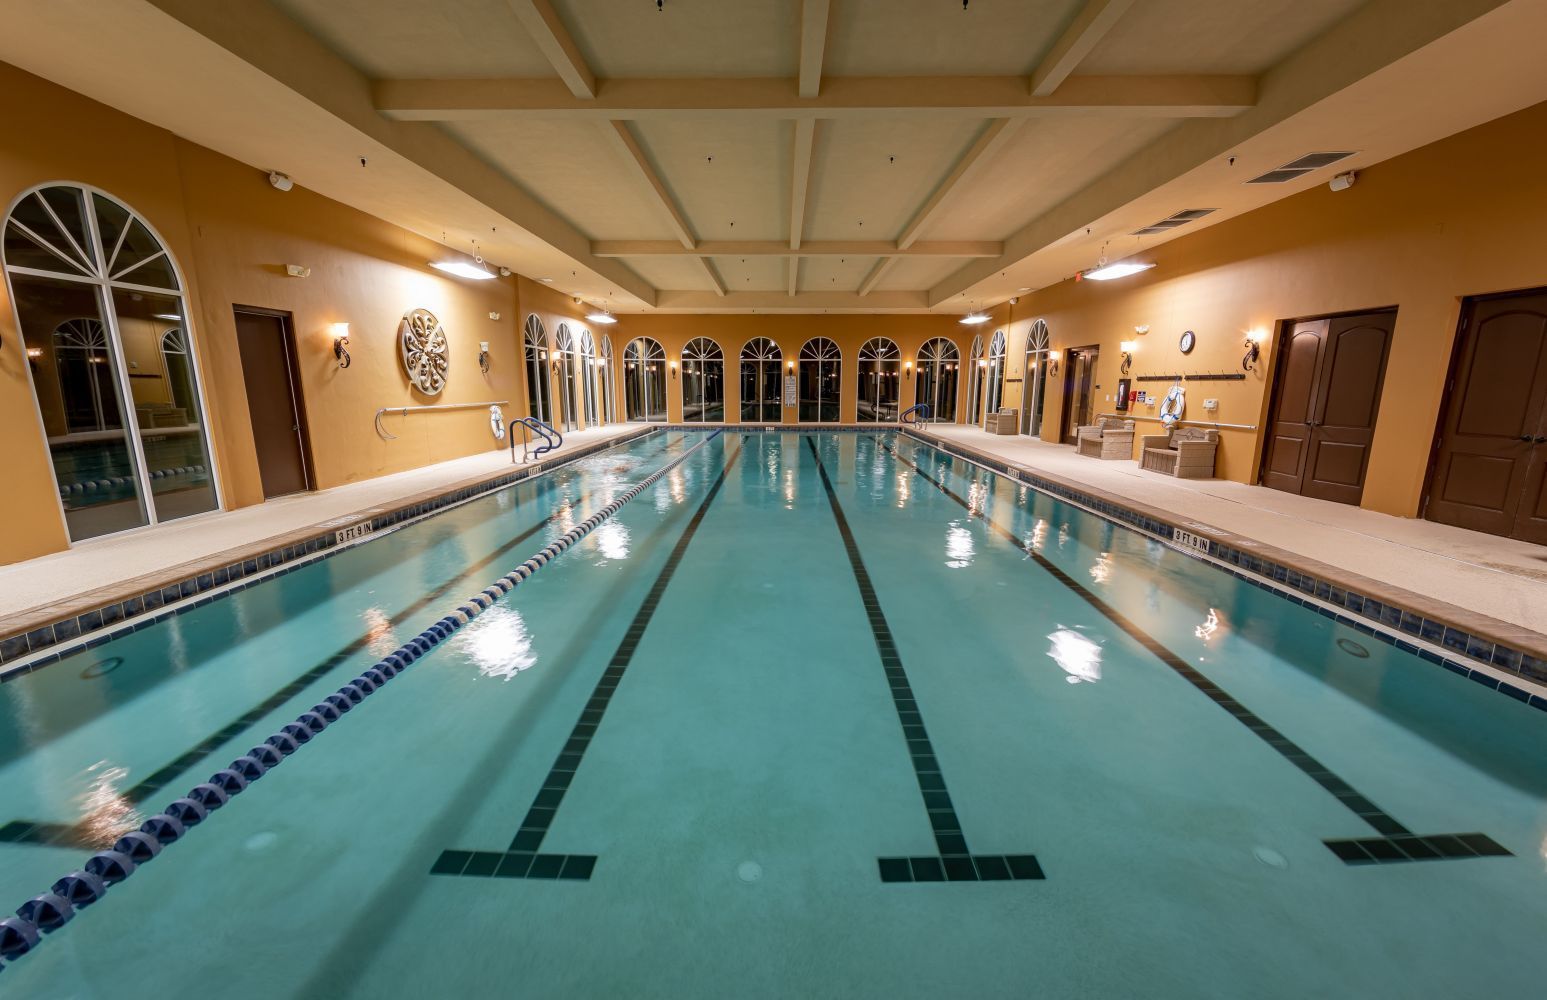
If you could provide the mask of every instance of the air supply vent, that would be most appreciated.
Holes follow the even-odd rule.
[[[1284,183],[1353,155],[1355,151],[1336,151],[1334,152],[1318,152],[1307,154],[1276,169],[1244,182],[1250,184],[1263,184]]]
[[[1135,232],[1131,235],[1152,235],[1166,232],[1212,213],[1217,209],[1207,208],[1184,210],[1179,212],[1156,223]]]

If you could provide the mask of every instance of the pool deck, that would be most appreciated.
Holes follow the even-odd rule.
[[[976,426],[920,425],[919,431],[1083,489],[1105,492],[1120,502],[1150,507],[1273,547],[1318,575],[1341,575],[1353,589],[1355,580],[1372,581],[1389,591],[1419,596],[1455,609],[1447,617],[1461,624],[1486,620],[1535,637],[1539,646],[1547,643],[1547,547],[1424,520],[1400,517],[1226,480],[1184,480],[1143,470],[1132,460],[1099,460],[1078,455],[1072,447],[1019,436],[992,436]]]
[[[262,504],[211,513],[82,543],[68,550],[0,568],[0,636],[110,600],[113,594],[137,593],[163,581],[192,575],[203,568],[233,562],[248,552],[275,548],[328,527],[330,522],[353,519],[377,510],[401,506],[510,473],[539,462],[512,464],[509,449],[490,451],[330,489],[274,499]],[[568,433],[561,448],[541,461],[546,465],[578,450],[643,429],[644,423],[623,423]]]

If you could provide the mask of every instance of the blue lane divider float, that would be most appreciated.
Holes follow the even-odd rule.
[[[110,887],[128,878],[142,865],[156,858],[164,848],[176,843],[237,795],[300,749],[370,695],[575,544],[722,432],[718,430],[650,474],[610,503],[480,592],[240,757],[133,830],[121,835],[111,848],[92,855],[81,868],[56,879],[48,891],[32,897],[15,910],[15,916],[0,919],[0,959],[11,962],[34,949],[43,938],[70,923],[76,912],[100,901]]]

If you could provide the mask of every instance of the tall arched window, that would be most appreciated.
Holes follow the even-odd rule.
[[[561,415],[564,430],[572,431],[578,429],[578,398],[580,393],[578,363],[578,351],[569,327],[564,323],[560,323],[556,331],[555,344],[559,363]]]
[[[982,402],[985,370],[987,362],[983,356],[984,346],[981,335],[975,335],[971,347],[968,366],[969,386],[968,406],[965,417],[965,423],[982,425],[984,421]]]
[[[624,354],[624,377],[626,413],[629,420],[663,422],[667,419],[665,382],[666,370],[664,350],[658,342],[650,338],[636,338],[627,344]]]
[[[1004,332],[1000,330],[992,335],[985,372],[985,397],[984,418],[998,412],[1002,401],[1003,379],[1005,370],[1006,340]]]
[[[949,339],[935,338],[925,343],[920,349],[917,368],[915,402],[929,405],[928,420],[932,422],[952,422],[955,418],[959,370],[959,350]]]
[[[1045,401],[1050,337],[1048,327],[1042,319],[1037,319],[1030,328],[1026,349],[1024,373],[1024,398],[1021,422],[1023,433],[1034,436],[1040,436],[1041,424]]]
[[[740,358],[741,418],[743,422],[776,423],[781,422],[781,368],[782,354],[777,344],[768,338],[756,338],[743,345]]]
[[[723,353],[718,344],[708,338],[696,338],[685,346],[682,357],[683,377],[683,420],[689,422],[723,422],[725,418],[725,386]]]
[[[548,349],[546,331],[540,319],[534,314],[528,317],[524,327],[524,348],[529,407],[529,415],[545,423],[552,423],[550,391],[547,373]]]
[[[603,418],[608,424],[617,423],[615,392],[616,370],[614,364],[613,346],[609,334],[603,334],[598,368],[602,389]]]
[[[827,338],[818,337],[807,341],[799,351],[799,422],[836,422],[840,419],[841,355],[836,344]]]
[[[161,338],[161,349],[169,392],[173,405],[187,412],[197,409],[196,382],[184,330],[178,327],[163,331]]]
[[[900,352],[894,342],[886,338],[872,338],[863,344],[858,355],[858,392],[857,419],[862,422],[892,422],[898,419],[898,402],[900,394],[901,366]]]
[[[597,363],[594,340],[590,330],[581,328],[579,342],[580,346],[579,371],[583,389],[585,422],[588,427],[597,426],[599,422],[597,403]]]
[[[162,241],[142,218],[110,195],[87,186],[68,184],[32,189],[17,199],[6,216],[3,237],[3,261],[16,315],[29,358],[35,399],[45,430],[69,537],[74,541],[212,510],[220,505],[213,477],[206,421],[178,269]],[[166,333],[174,331],[183,367],[175,374],[168,371],[162,352]]]

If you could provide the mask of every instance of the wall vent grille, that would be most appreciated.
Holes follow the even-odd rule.
[[[1180,211],[1169,217],[1135,232],[1131,235],[1152,235],[1166,232],[1212,213],[1217,210],[1212,208],[1192,209]]]
[[[1282,183],[1295,179],[1315,170],[1354,155],[1354,151],[1333,151],[1331,152],[1316,152],[1304,155],[1274,170],[1269,171],[1245,182],[1249,184],[1261,184]]]

